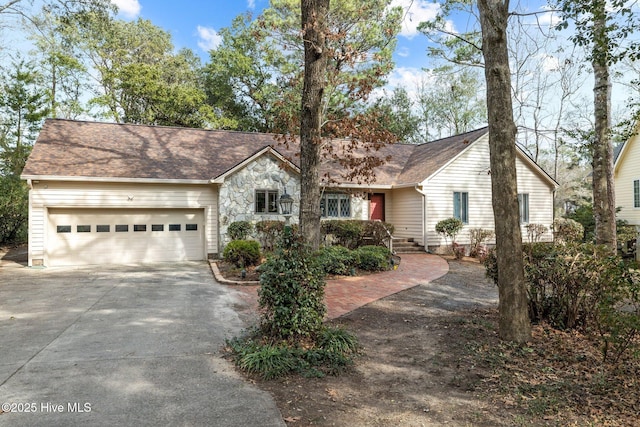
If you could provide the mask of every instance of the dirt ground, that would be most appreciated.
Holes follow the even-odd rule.
[[[274,395],[285,420],[292,425],[349,426],[371,426],[484,425],[489,426],[510,425],[501,409],[483,399],[476,390],[480,382],[491,373],[480,367],[471,365],[461,358],[469,341],[458,326],[471,319],[479,323],[487,323],[488,310],[497,307],[497,288],[483,277],[482,267],[477,264],[465,262],[451,262],[450,273],[429,286],[420,286],[365,306],[335,321],[357,335],[364,351],[350,371],[337,377],[317,378],[290,377],[270,382],[259,381],[259,385]],[[495,335],[493,328],[487,328],[486,334]]]
[[[364,350],[350,370],[336,377],[310,378],[292,376],[272,381],[252,380],[273,395],[287,424],[293,426],[453,426],[604,425],[627,426],[640,425],[640,396],[637,363],[619,378],[593,372],[598,363],[597,348],[584,344],[584,336],[551,332],[541,324],[534,328],[534,342],[529,346],[519,347],[501,343],[497,334],[497,288],[485,278],[483,267],[477,263],[450,261],[450,273],[428,285],[422,285],[367,305],[335,321],[357,335]]]

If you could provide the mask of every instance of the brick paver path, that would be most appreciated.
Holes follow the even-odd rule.
[[[350,277],[328,280],[325,290],[325,299],[327,306],[327,319],[334,319],[374,301],[421,284],[425,284],[442,276],[448,272],[448,263],[439,256],[427,254],[402,254],[399,269],[364,276]],[[231,286],[239,292],[241,297],[249,306],[250,310],[257,311],[258,307],[257,300],[257,294],[258,286]]]

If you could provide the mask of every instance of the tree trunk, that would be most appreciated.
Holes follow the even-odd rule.
[[[329,0],[301,0],[302,33],[304,40],[305,61],[304,72],[304,82],[301,105],[300,140],[301,193],[300,208],[300,233],[314,249],[318,249],[320,242],[320,185],[319,172],[321,141],[322,102],[324,90],[326,83],[326,71],[328,59],[328,55],[325,41],[327,32],[327,17],[329,9]]]
[[[607,245],[615,252],[617,244],[616,239],[616,230],[613,167],[613,151],[611,139],[611,86],[608,61],[607,46],[600,43],[594,43],[592,58],[592,65],[594,72],[594,125],[595,135],[592,147],[592,161],[593,207],[595,222],[595,235],[596,243]],[[598,2],[602,9],[594,14],[594,32],[597,40],[607,40],[605,2]]]
[[[509,0],[478,0],[482,33],[487,97],[493,212],[494,210],[498,275],[499,299],[499,332],[502,339],[522,343],[531,340],[531,332],[523,265],[522,244],[517,193],[516,164],[516,147],[515,143],[516,127],[513,118],[510,73],[506,34]]]

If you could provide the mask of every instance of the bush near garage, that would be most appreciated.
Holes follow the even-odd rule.
[[[250,236],[253,231],[254,227],[252,223],[248,221],[235,221],[237,222],[232,222],[229,226],[227,230],[229,237],[233,240],[246,240]]]
[[[259,243],[257,241],[243,240],[234,240],[227,244],[223,252],[223,256],[224,260],[233,264],[237,267],[244,267],[256,265],[260,262],[261,258]]]

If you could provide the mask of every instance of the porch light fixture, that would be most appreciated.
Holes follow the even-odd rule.
[[[281,214],[286,217],[293,215],[292,214],[292,209],[294,200],[293,200],[292,196],[288,194],[286,188],[285,188],[284,192],[280,197],[278,203],[280,207]]]

